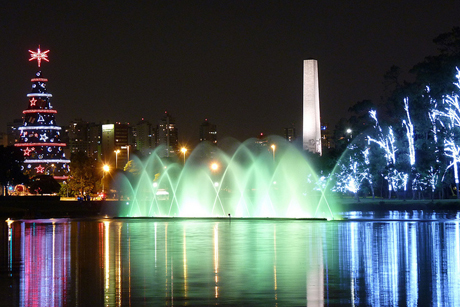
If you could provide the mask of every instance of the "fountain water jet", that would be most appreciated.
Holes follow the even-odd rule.
[[[162,159],[159,154],[163,152],[161,147],[156,149],[145,162],[134,157],[134,163],[139,171],[134,175],[120,174],[116,180],[116,185],[125,200],[114,215],[121,217],[227,217],[230,213],[231,217],[290,218],[333,218],[331,196],[324,193],[318,184],[318,178],[306,158],[304,153],[281,138],[271,137],[276,144],[276,160],[271,147],[258,144],[252,139],[234,146],[229,153],[209,144],[201,144],[192,152],[184,165],[179,157],[172,159]]]

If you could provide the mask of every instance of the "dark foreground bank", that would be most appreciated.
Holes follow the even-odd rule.
[[[23,219],[46,218],[97,218],[106,216],[113,217],[117,216],[118,208],[125,205],[126,201],[63,201],[57,196],[0,196],[0,218]],[[455,199],[449,200],[370,200],[364,199],[359,202],[353,199],[340,199],[340,212],[361,211],[389,211],[393,210],[400,211],[425,210],[439,210],[460,211],[460,200]]]
[[[104,201],[61,201],[59,196],[6,196],[0,197],[0,217],[4,218],[21,219],[46,218],[76,218],[99,217]]]

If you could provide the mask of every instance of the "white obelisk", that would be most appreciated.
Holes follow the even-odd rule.
[[[321,145],[321,127],[320,118],[319,95],[318,72],[317,60],[309,59],[311,60],[304,60],[303,90],[303,149],[315,153],[322,154]]]

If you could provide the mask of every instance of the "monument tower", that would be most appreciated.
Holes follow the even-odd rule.
[[[319,95],[318,72],[318,68],[317,61],[313,59],[304,60],[303,89],[303,149],[315,153],[322,154],[321,145],[321,127],[320,118]]]

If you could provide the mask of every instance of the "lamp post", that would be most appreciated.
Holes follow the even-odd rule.
[[[273,153],[273,161],[275,161],[275,151],[276,147],[275,144],[272,144],[271,146]]]
[[[116,169],[118,169],[118,155],[120,152],[120,150],[118,149],[114,151],[116,154]]]
[[[184,158],[183,156],[184,160],[184,166],[186,161],[186,159],[185,161],[186,157],[187,148],[183,147],[181,149],[181,153],[182,151]]]
[[[102,192],[103,194],[105,190],[104,189],[104,180],[106,173],[110,171],[110,169],[109,165],[105,164],[103,166],[103,170],[102,185]]]
[[[350,141],[351,138],[352,140],[352,129],[348,128],[346,131],[346,133],[347,133],[349,137],[348,141]]]

